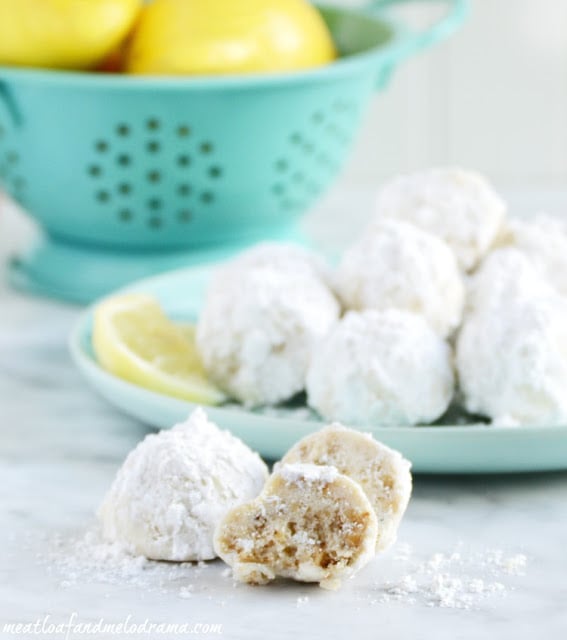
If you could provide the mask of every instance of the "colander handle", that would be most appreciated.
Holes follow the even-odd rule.
[[[10,90],[6,83],[0,80],[0,103],[3,103],[9,116],[16,127],[21,125],[22,121],[21,115],[16,103]]]
[[[370,5],[366,7],[366,11],[374,13],[404,4],[442,3],[448,5],[448,10],[445,16],[431,26],[420,32],[408,29],[402,32],[398,40],[391,49],[389,56],[389,61],[392,66],[421,51],[449,37],[461,26],[467,16],[469,8],[469,0],[374,0]]]

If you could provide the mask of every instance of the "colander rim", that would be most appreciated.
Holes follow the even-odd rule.
[[[400,23],[385,15],[373,15],[362,9],[344,9],[336,6],[317,3],[319,8],[338,12],[342,14],[357,15],[379,23],[389,31],[389,38],[386,42],[361,52],[342,57],[329,64],[299,71],[277,72],[263,72],[244,74],[190,76],[184,75],[133,75],[96,72],[21,67],[8,65],[0,65],[0,80],[24,80],[28,82],[65,85],[69,82],[87,89],[114,88],[133,90],[164,89],[169,90],[181,89],[186,90],[225,88],[256,88],[260,86],[268,86],[320,82],[346,77],[364,71],[378,74],[383,67],[395,59],[394,53],[399,45],[405,42],[407,31]]]

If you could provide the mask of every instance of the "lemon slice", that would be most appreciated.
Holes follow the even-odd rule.
[[[154,391],[201,404],[218,404],[226,398],[207,378],[195,346],[194,328],[186,326],[180,328],[167,318],[156,300],[150,296],[139,294],[126,294],[105,300],[94,310],[93,347],[99,363],[109,372],[128,381]]]

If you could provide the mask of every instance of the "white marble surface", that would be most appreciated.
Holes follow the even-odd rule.
[[[141,583],[82,572],[74,578],[54,560],[51,552],[53,536],[68,540],[93,522],[93,513],[125,454],[150,430],[115,411],[92,393],[73,368],[66,347],[67,335],[79,308],[23,296],[0,285],[0,638],[5,622],[33,622],[49,614],[49,622],[65,623],[74,612],[78,621],[122,622],[129,616],[132,622],[222,624],[222,638],[329,638],[338,637],[453,640],[487,638],[522,640],[537,636],[552,639],[563,637],[567,626],[567,550],[567,472],[542,475],[483,477],[416,477],[414,494],[395,549],[377,560],[335,594],[311,586],[283,584],[260,589],[234,585],[219,562],[205,568],[189,567],[177,572],[168,566],[147,570]],[[486,585],[501,582],[504,591],[482,597],[472,594],[470,609],[440,607],[437,596],[426,590],[398,600],[387,591],[408,573],[427,583],[433,576],[415,573],[415,564],[431,560],[436,552],[449,555],[458,547],[464,564],[454,560],[429,573],[447,572],[452,579],[482,578]],[[28,237],[28,228],[11,212],[0,212],[0,260]],[[309,222],[330,245],[344,236],[339,217],[318,213]],[[527,566],[520,576],[501,567],[479,566],[496,549],[507,559],[525,553]],[[330,211],[339,211],[340,195],[328,205]],[[410,561],[401,558],[409,544],[413,549]],[[351,214],[342,227],[353,227]],[[145,634],[137,637],[175,637]]]

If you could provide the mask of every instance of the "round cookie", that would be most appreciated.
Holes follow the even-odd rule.
[[[209,288],[196,330],[196,343],[205,368],[211,380],[228,394],[248,407],[275,404],[286,400],[304,389],[307,369],[313,348],[338,320],[340,309],[338,302],[325,284],[313,274],[279,269],[273,266],[228,267],[218,273]]]
[[[467,410],[506,424],[528,424],[535,425],[564,424],[567,419],[567,303],[557,296],[516,300],[500,307],[497,313],[490,309],[471,314],[464,324],[457,341],[456,359],[461,391]]]
[[[352,576],[374,557],[377,528],[377,520],[371,504],[359,485],[332,467],[305,464],[283,465],[275,470],[258,498],[229,512],[219,525],[215,535],[215,551],[232,568],[234,577],[243,582],[254,584],[264,584],[280,576],[304,582],[318,582],[322,588],[337,589],[342,579]]]
[[[493,251],[485,259],[468,283],[467,312],[472,313],[483,311],[490,311],[494,313],[499,313],[501,307],[523,299],[531,299],[554,294],[553,289],[542,276],[528,256],[521,251],[513,247],[504,247]]]
[[[456,168],[434,168],[428,170],[400,176],[386,184],[379,193],[376,206],[378,220],[388,217],[408,221],[444,240],[454,251],[461,269],[471,271],[489,251],[499,236],[506,213],[506,204],[484,177],[477,173]]]
[[[371,434],[353,430],[336,423],[304,438],[292,447],[282,459],[281,464],[306,463],[333,466],[341,473],[356,481],[363,489],[375,511],[378,523],[378,534],[376,544],[376,551],[383,551],[395,542],[398,528],[409,502],[412,489],[411,463],[402,457],[400,453],[374,440]]]
[[[253,498],[259,494],[268,475],[266,466],[258,455],[227,431],[222,431],[207,419],[206,413],[197,408],[185,423],[146,437],[128,456],[119,471],[98,512],[104,537],[108,540],[120,543],[133,553],[155,560],[182,561],[214,559],[213,538],[215,528],[223,516],[233,507]]]
[[[346,308],[356,310],[372,309],[385,310],[390,308],[408,311],[422,315],[441,336],[448,336],[460,325],[464,302],[464,283],[453,252],[443,241],[411,224],[393,219],[386,219],[373,225],[363,237],[346,251],[337,270],[336,279],[337,291]]]
[[[432,422],[446,411],[453,395],[454,381],[451,350],[448,344],[432,330],[422,317],[406,312],[391,309],[386,311],[348,312],[314,351],[307,377],[308,402],[323,418],[352,425],[409,425]]]
[[[514,219],[509,222],[504,242],[522,252],[532,263],[543,279],[561,295],[567,296],[567,225],[560,218],[544,214],[540,214],[528,219]]]

